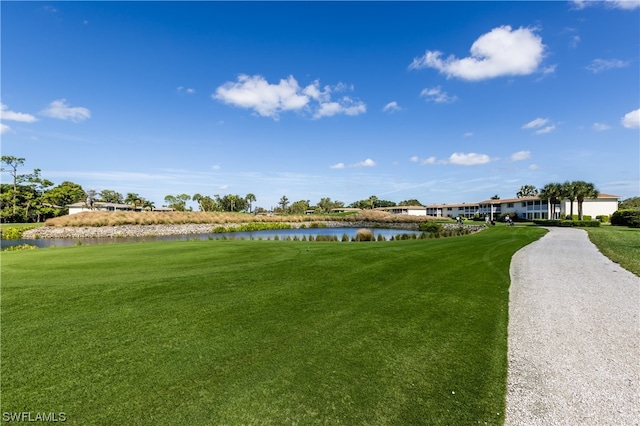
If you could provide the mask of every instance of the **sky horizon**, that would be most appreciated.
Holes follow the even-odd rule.
[[[513,198],[521,186],[578,180],[593,182],[602,193],[618,195],[623,199],[640,195],[640,1],[516,2],[1,2],[2,44],[1,109],[0,113],[2,154],[26,158],[23,174],[41,168],[42,176],[58,184],[67,180],[81,184],[85,190],[133,192],[161,206],[166,195],[256,194],[255,206],[271,209],[284,194],[290,201],[307,200],[313,205],[326,196],[347,204],[373,196],[395,202],[416,198],[423,204],[478,202],[492,197]]]

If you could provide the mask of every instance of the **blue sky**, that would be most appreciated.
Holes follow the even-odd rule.
[[[482,201],[494,195],[511,199],[522,185],[542,186],[552,181],[583,180],[594,182],[600,191],[625,198],[640,195],[640,3],[636,0],[619,2],[263,2],[1,2],[2,60],[1,91],[2,154],[27,158],[24,171],[36,168],[57,184],[68,179],[88,189],[134,192],[162,206],[166,194],[256,194],[258,206],[270,208],[285,194],[291,201],[308,200],[313,204],[325,196],[348,203],[373,196],[394,202],[415,198],[425,204]]]

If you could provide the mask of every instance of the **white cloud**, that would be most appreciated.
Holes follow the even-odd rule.
[[[367,159],[361,162],[357,163],[356,163],[351,167],[372,167],[376,165],[376,162],[369,158],[367,158]]]
[[[420,96],[427,98],[427,100],[437,103],[451,103],[457,100],[457,96],[450,96],[445,92],[442,91],[440,86],[430,88],[426,88],[421,91]]]
[[[536,131],[535,134],[544,134],[552,132],[557,127],[554,125],[550,125]]]
[[[531,152],[529,151],[520,151],[511,155],[510,159],[512,160],[510,161],[519,161],[527,159],[531,157]]]
[[[539,166],[535,164],[531,164],[528,168],[530,170],[534,171],[539,169]]]
[[[325,85],[321,90],[318,79],[302,89],[293,76],[280,80],[278,84],[270,83],[260,75],[249,76],[245,75],[239,75],[236,82],[227,82],[217,88],[212,98],[229,105],[254,110],[258,115],[278,120],[281,112],[292,111],[303,112],[313,110],[313,118],[329,117],[338,114],[353,116],[367,112],[364,102],[356,101],[345,95],[337,101],[331,101],[331,94],[351,89],[342,82],[333,87]]]
[[[0,104],[0,119],[5,120],[24,122],[28,122],[28,123],[37,121],[36,117],[30,114],[11,111],[9,110],[7,105]]]
[[[537,118],[522,126],[522,129],[527,129],[538,128],[543,126],[549,122],[549,118]]]
[[[178,93],[194,94],[196,93],[195,89],[191,88],[186,88],[183,86],[178,86],[177,89]]]
[[[614,69],[627,67],[630,63],[628,61],[624,61],[617,59],[598,59],[593,60],[586,68],[587,70],[597,74],[601,72]]]
[[[391,113],[396,112],[401,110],[401,109],[396,101],[391,101],[393,102],[390,102],[384,106],[382,111],[385,112]]]
[[[422,165],[427,165],[436,164],[437,162],[436,157],[432,156],[425,159],[422,159],[417,156],[410,157],[410,161],[413,162],[419,163]]]
[[[65,99],[59,99],[50,103],[48,107],[41,111],[40,114],[50,117],[59,119],[70,120],[77,123],[91,117],[90,110],[84,107],[70,107]]]
[[[210,168],[212,168],[212,170],[220,170],[221,168],[221,166],[219,165],[214,165]]]
[[[577,48],[577,47],[581,40],[580,36],[576,35],[574,35],[571,40],[569,44],[569,47],[573,48]]]
[[[0,123],[0,134],[4,134],[10,131],[12,131],[10,127],[7,125]]]
[[[638,109],[625,114],[625,115],[621,120],[622,125],[626,128],[640,128],[640,109]]]
[[[640,7],[640,0],[605,0],[606,4],[611,7],[620,9],[631,10],[635,9]]]
[[[363,102],[355,101],[345,95],[339,102],[329,102],[321,103],[319,108],[313,116],[313,118],[329,117],[338,114],[344,114],[350,116],[360,115],[366,112],[366,106]]]
[[[423,57],[415,58],[409,67],[410,69],[433,68],[450,77],[455,77],[475,81],[503,76],[526,75],[534,73],[540,65],[544,56],[545,46],[539,36],[531,29],[522,27],[516,30],[512,30],[511,26],[502,26],[493,29],[488,33],[481,35],[473,44],[470,50],[471,56],[460,59],[456,58],[452,55],[445,59],[441,58],[443,52],[427,50]]]
[[[469,166],[486,164],[490,162],[491,158],[486,154],[470,153],[467,154],[463,153],[453,153],[449,158],[448,163],[458,165]]]
[[[596,131],[604,131],[610,129],[610,126],[604,123],[594,123],[593,125],[593,129]]]
[[[473,132],[466,132],[462,135],[466,137],[470,137],[474,136],[474,133]]]
[[[376,162],[373,160],[369,158],[368,158],[363,161],[351,164],[348,166],[341,162],[330,166],[331,169],[343,169],[347,167],[351,168],[368,167],[372,167],[376,166]]]
[[[590,0],[572,0],[572,3],[575,9],[581,10],[589,6],[605,4],[604,5],[609,8],[612,8],[628,10],[632,10],[640,7],[640,0],[605,0],[604,2],[600,1]]]

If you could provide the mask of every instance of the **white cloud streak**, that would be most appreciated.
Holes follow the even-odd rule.
[[[549,122],[549,118],[537,118],[522,126],[522,129],[529,129],[538,128],[543,126]]]
[[[450,78],[454,77],[466,80],[475,81],[505,76],[529,75],[537,71],[544,57],[545,47],[541,38],[530,28],[521,28],[514,30],[509,26],[502,26],[493,29],[489,32],[481,36],[472,44],[469,57],[458,59],[452,55],[442,60],[443,52],[427,50],[424,56],[415,58],[408,68],[412,69],[433,68]]]
[[[621,120],[621,124],[626,128],[630,128],[631,129],[636,128],[640,128],[640,108],[630,112],[624,115]]]
[[[37,118],[31,114],[16,112],[9,110],[7,105],[0,104],[0,119],[5,120],[23,122],[31,123],[37,121]]]
[[[531,157],[531,152],[529,151],[518,151],[510,156],[511,161],[520,161],[525,160]]]
[[[589,6],[595,6],[604,4],[606,7],[610,8],[628,10],[633,10],[640,7],[640,0],[605,0],[604,2],[600,1],[590,0],[572,0],[572,2],[574,9],[581,10]]]
[[[4,134],[9,132],[12,131],[10,127],[10,126],[0,123],[0,134]]]
[[[420,96],[425,98],[429,101],[437,103],[452,103],[457,100],[457,96],[449,96],[447,92],[442,91],[441,86],[437,86],[432,88],[426,88],[421,91]]]
[[[69,120],[76,123],[82,121],[91,117],[90,110],[84,107],[70,107],[65,98],[51,102],[47,108],[44,109],[39,113],[45,116],[58,119]]]
[[[623,68],[629,65],[629,61],[624,61],[617,59],[595,59],[585,68],[589,71],[595,74],[614,69]]]
[[[304,112],[311,112],[314,119],[341,114],[351,116],[359,115],[366,112],[366,106],[363,102],[354,100],[348,96],[343,96],[337,100],[331,100],[331,94],[351,89],[347,85],[340,83],[335,86],[325,86],[321,88],[318,80],[303,88],[299,86],[297,80],[292,76],[281,80],[276,84],[270,83],[263,77],[259,75],[239,75],[236,82],[226,82],[217,88],[212,98],[228,105],[252,110],[261,116],[278,120],[281,113],[289,111]]]
[[[344,163],[340,162],[329,167],[332,169],[336,169],[353,168],[368,167],[372,167],[376,166],[377,163],[373,160],[369,158],[368,158],[363,161],[354,163],[347,166]]]
[[[400,111],[401,109],[396,101],[391,101],[393,102],[390,102],[383,107],[383,112],[392,113]]]
[[[604,131],[610,129],[610,126],[604,123],[594,123],[593,125],[593,129],[596,131]]]

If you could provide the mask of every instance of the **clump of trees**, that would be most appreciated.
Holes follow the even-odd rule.
[[[80,185],[67,181],[55,186],[53,182],[41,176],[41,170],[36,168],[32,173],[22,173],[19,169],[24,166],[25,158],[3,155],[0,162],[0,171],[8,174],[10,178],[9,183],[0,183],[0,219],[4,222],[14,223],[21,222],[38,222],[53,217],[69,213],[66,205],[86,199],[86,194]]]
[[[550,209],[548,217],[552,218],[555,211],[555,206],[562,200],[567,199],[571,202],[570,207],[570,217],[573,218],[573,202],[577,200],[578,214],[578,220],[583,221],[583,203],[585,199],[593,199],[598,197],[599,191],[593,183],[582,181],[569,181],[562,183],[553,182],[545,185],[539,192],[539,197],[543,200],[548,200]]]

